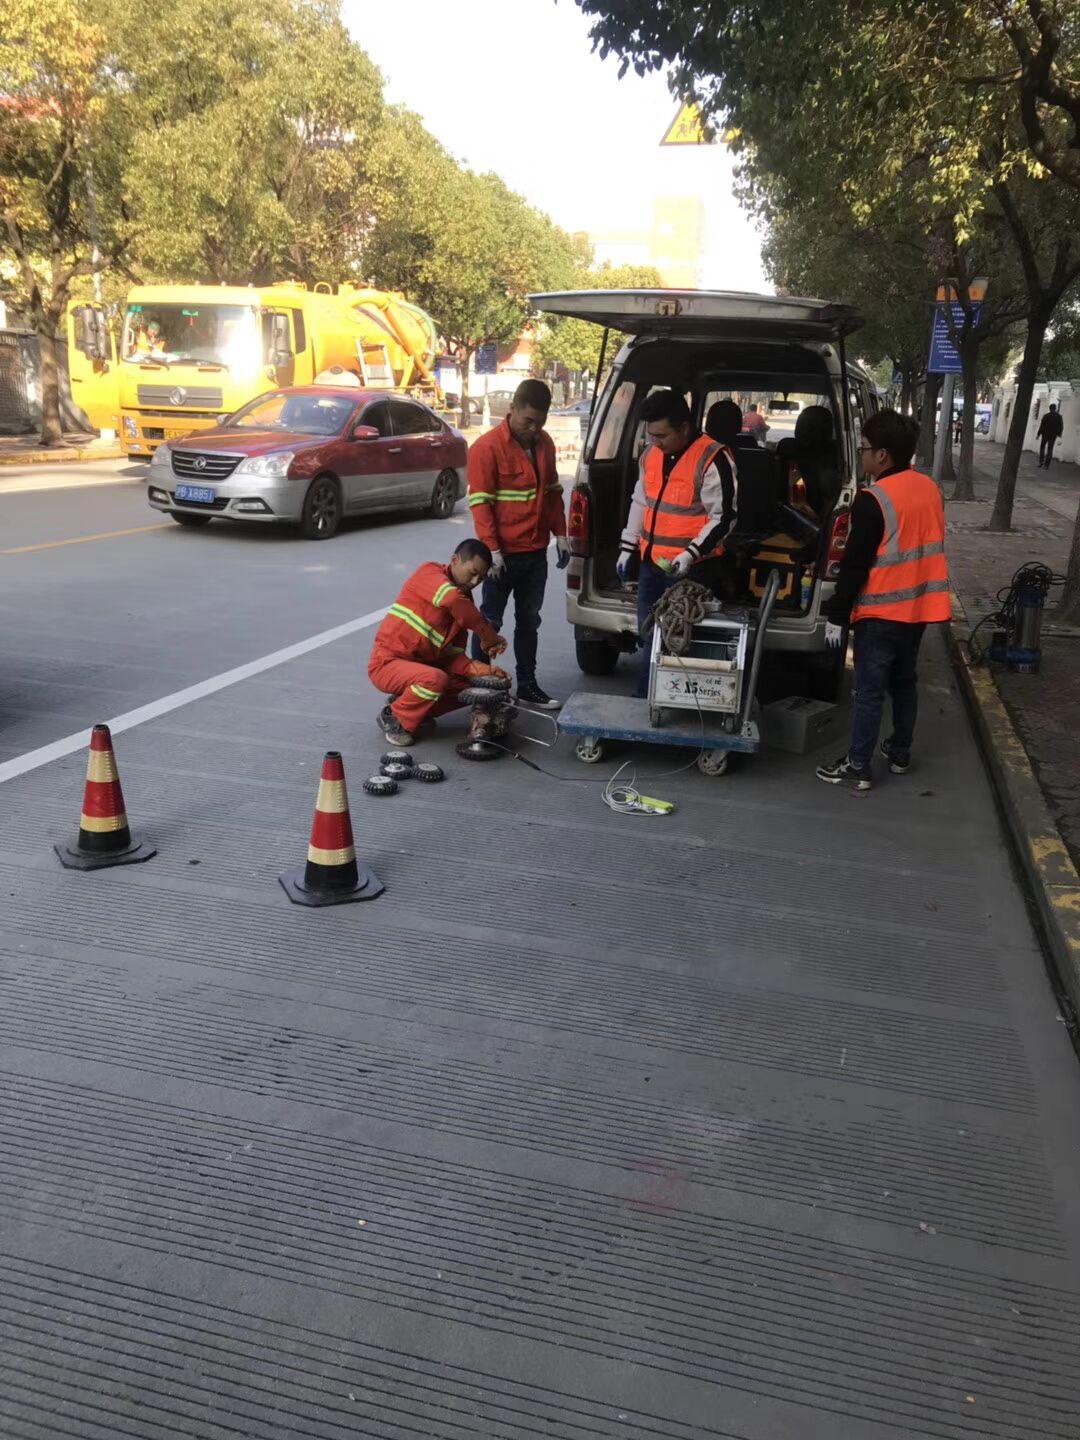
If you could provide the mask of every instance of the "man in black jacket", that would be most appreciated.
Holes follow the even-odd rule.
[[[1049,469],[1055,442],[1062,436],[1064,427],[1063,418],[1055,404],[1051,404],[1040,422],[1037,433],[1040,442],[1039,467]]]

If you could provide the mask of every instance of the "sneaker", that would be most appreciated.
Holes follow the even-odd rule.
[[[380,712],[378,723],[383,732],[385,739],[390,745],[400,747],[409,747],[415,743],[415,736],[403,728],[388,705]]]
[[[518,687],[516,698],[519,702],[539,709],[550,710],[560,709],[561,702],[553,698],[541,689],[537,683]]]
[[[880,746],[880,753],[889,763],[889,771],[896,775],[906,774],[910,768],[911,762],[909,753],[891,751],[891,740],[883,740]]]
[[[816,777],[829,784],[845,784],[857,793],[867,792],[872,786],[872,777],[869,767],[863,770],[856,770],[844,755],[832,765],[821,765],[816,768]]]

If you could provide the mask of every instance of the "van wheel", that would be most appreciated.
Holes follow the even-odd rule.
[[[454,512],[458,496],[458,473],[451,469],[444,469],[437,477],[427,509],[428,515],[434,518],[446,519]]]
[[[608,676],[615,670],[620,652],[617,647],[605,641],[581,638],[575,634],[575,645],[577,664],[584,674],[592,676]]]
[[[336,533],[342,520],[342,500],[339,486],[331,476],[317,476],[312,482],[305,497],[300,525],[301,532],[306,539],[321,540],[332,538]]]
[[[185,527],[196,528],[208,525],[213,517],[186,513],[170,512],[171,518],[177,523]]]

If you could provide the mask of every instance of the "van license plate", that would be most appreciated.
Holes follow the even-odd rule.
[[[216,493],[215,489],[208,487],[178,484],[175,490],[175,496],[176,500],[189,503],[206,504],[212,504],[216,498]]]

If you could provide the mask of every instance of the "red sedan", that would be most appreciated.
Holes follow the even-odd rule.
[[[296,524],[308,539],[333,537],[346,515],[419,507],[437,518],[447,518],[465,493],[467,445],[464,437],[427,406],[408,397],[352,388],[317,385],[279,390],[262,395],[218,423],[218,427],[159,445],[148,474],[148,503],[186,526],[205,526],[214,518]]]

